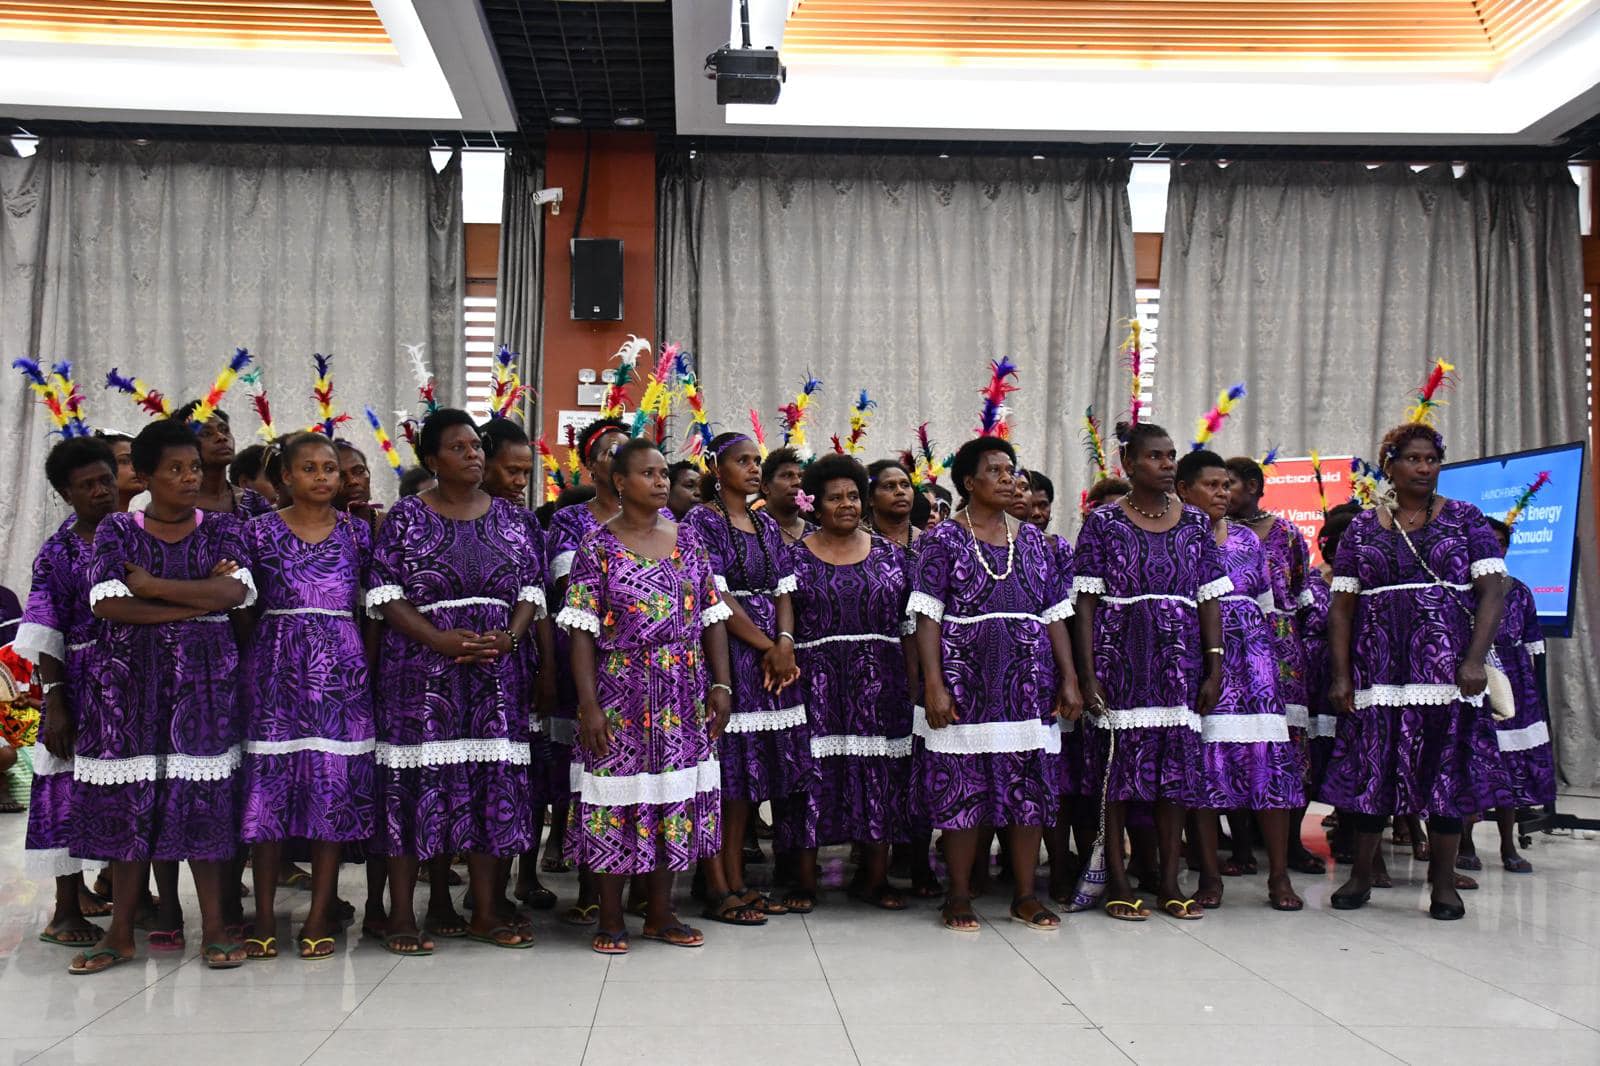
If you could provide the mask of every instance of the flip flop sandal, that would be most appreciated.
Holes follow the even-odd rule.
[[[56,946],[80,948],[91,947],[99,941],[104,935],[104,931],[92,923],[80,931],[85,939],[75,940],[66,939],[64,935],[55,933],[48,929],[40,933],[38,939],[42,942]]]
[[[1288,864],[1289,868],[1296,872],[1313,876],[1319,876],[1327,873],[1327,864],[1319,857],[1309,853]]]
[[[533,910],[552,910],[557,904],[558,900],[556,894],[546,887],[541,886],[518,894],[514,897],[526,906]]]
[[[1458,891],[1470,891],[1479,889],[1478,881],[1464,874],[1458,872],[1453,874],[1453,886]],[[1426,879],[1426,883],[1433,884],[1431,870]]]
[[[151,930],[146,933],[147,944],[152,951],[182,951],[185,947],[185,938],[183,928],[169,930]]]
[[[936,878],[921,881],[913,880],[910,894],[912,898],[925,900],[941,898],[945,893],[945,888]]]
[[[230,956],[236,951],[244,950],[245,945],[242,941],[229,943],[213,942],[205,945],[201,954],[205,966],[212,970],[224,970],[238,968],[244,965],[245,959],[234,960]],[[218,954],[222,958],[212,958],[213,953]]]
[[[747,889],[735,893],[744,905],[755,909],[768,916],[778,916],[790,913],[790,909],[782,903],[774,900],[764,894]]]
[[[803,915],[811,913],[816,909],[818,898],[815,891],[797,888],[784,893],[782,905],[790,913]]]
[[[482,943],[498,948],[516,950],[524,950],[534,947],[532,939],[523,939],[525,935],[523,931],[514,925],[496,925],[485,935],[468,930],[467,938],[475,942]],[[520,938],[515,942],[508,942],[503,938],[508,936]]]
[[[602,930],[596,932],[591,945],[592,950],[597,954],[606,955],[625,955],[629,953],[629,935],[625,929],[613,933]]]
[[[27,810],[26,806],[14,800],[0,800],[0,814],[18,814],[23,813]]]
[[[297,868],[287,876],[280,876],[277,887],[310,891],[312,887],[312,877],[304,871]]]
[[[971,905],[971,901],[967,899],[965,906],[952,912],[949,897],[941,909],[941,923],[945,929],[951,932],[964,935],[978,935],[981,931],[981,922]],[[972,924],[963,924],[968,920]]]
[[[1219,909],[1223,902],[1223,893],[1219,890],[1203,890],[1198,890],[1194,899],[1205,910],[1212,910]]]
[[[1222,876],[1229,877],[1254,876],[1260,871],[1254,859],[1243,862],[1233,859],[1229,859],[1221,864],[1220,871]]]
[[[1455,863],[1455,869],[1474,872],[1483,870],[1482,860],[1475,854],[1458,854]]]
[[[573,904],[562,916],[562,921],[570,925],[584,927],[597,924],[599,908],[598,904],[583,905]]]
[[[122,964],[134,961],[134,954],[123,955],[113,949],[105,948],[92,948],[81,955],[81,962],[75,959],[68,969],[69,974],[78,976],[95,974]],[[109,958],[113,961],[97,967],[88,965],[99,958]]]
[[[243,923],[234,923],[225,925],[224,930],[225,934],[235,941],[241,941],[255,932],[255,927],[253,921]]]
[[[540,873],[561,874],[571,872],[573,866],[564,859],[546,856],[540,863]]]
[[[1109,917],[1116,920],[1128,922],[1143,922],[1148,920],[1149,915],[1145,908],[1143,898],[1132,900],[1113,899],[1105,901],[1103,908]],[[1117,913],[1113,908],[1126,908],[1126,913]]]
[[[446,939],[463,939],[469,935],[469,925],[466,919],[455,916],[453,921],[448,922],[442,926],[430,920],[424,922],[428,933],[435,937]]]
[[[275,937],[260,938],[248,937],[244,940],[247,961],[265,961],[277,958],[276,939]],[[260,954],[252,954],[249,949],[253,945],[260,949]]]
[[[647,929],[642,932],[642,937],[647,940],[659,941],[675,947],[686,948],[699,948],[704,946],[704,937],[699,931],[677,920],[657,931],[652,932]],[[674,939],[670,934],[675,933],[682,934],[682,938]],[[697,941],[688,938],[699,937]]]
[[[769,920],[760,909],[743,901],[737,894],[730,893],[723,898],[720,906],[706,908],[701,914],[705,919],[729,925],[747,927],[765,926]]]
[[[1009,910],[1011,921],[1022,924],[1031,931],[1043,933],[1053,933],[1060,929],[1060,917],[1041,904],[1035,896],[1028,896],[1014,901]],[[1019,912],[1020,905],[1032,901],[1040,906],[1031,918],[1025,918]]]
[[[1200,907],[1194,898],[1184,899],[1171,898],[1163,901],[1160,906],[1163,913],[1174,919],[1186,921],[1198,920],[1204,917],[1204,909]],[[1194,908],[1199,908],[1197,912]]]
[[[80,894],[80,912],[83,917],[87,918],[106,917],[111,915],[113,909],[111,903],[94,893],[84,889]]]
[[[334,957],[336,941],[333,937],[314,938],[306,937],[300,937],[298,941],[300,958],[304,960],[312,961],[330,958]],[[321,945],[327,945],[327,950],[322,950]]]
[[[401,933],[384,935],[382,939],[382,945],[388,953],[401,957],[424,957],[433,955],[433,949],[425,945],[421,932],[410,934]],[[401,950],[399,944],[403,942],[413,942],[416,946],[414,950]]]
[[[1269,897],[1269,905],[1273,910],[1283,912],[1298,912],[1304,909],[1304,901],[1297,896],[1292,895],[1285,897]]]
[[[894,912],[907,909],[907,904],[901,893],[891,884],[885,881],[875,887],[855,890],[850,893],[851,898],[882,910]]]
[[[1413,845],[1412,850],[1414,860],[1418,862],[1427,862],[1431,861],[1431,846],[1425,842],[1419,845]]]
[[[1519,856],[1515,858],[1503,858],[1502,863],[1506,872],[1517,874],[1530,874],[1534,872],[1534,866],[1527,860]]]

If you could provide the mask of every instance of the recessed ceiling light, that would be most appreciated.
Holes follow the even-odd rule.
[[[644,119],[640,116],[628,114],[616,116],[613,120],[613,124],[618,127],[627,128],[636,128],[644,125]]]
[[[550,117],[550,122],[555,125],[566,126],[576,126],[581,124],[581,118],[574,113],[563,111],[553,113]]]
[[[1044,160],[1045,156],[1038,154],[1034,154],[1031,158],[1037,161]]]
[[[937,158],[944,159],[950,159],[949,155],[946,153],[941,153]]]

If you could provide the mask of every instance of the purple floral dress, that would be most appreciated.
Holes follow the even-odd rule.
[[[1171,801],[1193,807],[1205,801],[1201,717],[1194,711],[1204,668],[1198,605],[1233,591],[1207,515],[1185,504],[1175,527],[1156,534],[1139,528],[1118,504],[1096,508],[1086,519],[1075,552],[1075,592],[1099,596],[1094,619],[1093,662],[1108,709],[1095,724],[1095,782],[1105,773],[1107,801]],[[1105,760],[1111,741],[1107,734],[1114,731],[1114,753],[1107,771]]]
[[[1299,613],[1300,630],[1305,651],[1309,730],[1309,760],[1306,790],[1308,797],[1319,793],[1332,753],[1337,730],[1337,718],[1328,700],[1328,690],[1331,679],[1331,664],[1327,634],[1327,619],[1331,596],[1328,583],[1319,569],[1313,569],[1308,573],[1306,601]]]
[[[794,595],[798,660],[811,730],[810,747],[821,777],[816,794],[816,826],[812,846],[855,842],[887,842],[907,839],[912,710],[907,674],[905,640],[910,631],[906,613],[909,579],[902,550],[881,537],[873,537],[866,559],[852,565],[825,563],[801,543],[792,550],[798,587]]]
[[[482,664],[458,664],[386,626],[380,642],[376,710],[380,822],[376,838],[380,851],[423,859],[459,851],[511,856],[532,847],[527,703],[520,688],[523,674],[512,656]],[[481,632],[506,628],[518,602],[532,602],[544,611],[544,593],[527,524],[517,506],[495,498],[481,517],[470,521],[445,518],[418,496],[400,500],[381,527],[374,552],[366,604],[379,617],[385,603],[403,598],[439,630],[460,628]]]
[[[1304,803],[1304,765],[1292,739],[1279,684],[1278,644],[1265,609],[1275,601],[1263,543],[1248,527],[1230,522],[1225,543],[1221,547],[1224,567],[1233,588],[1220,602],[1223,631],[1222,691],[1217,706],[1202,719],[1203,807],[1220,810],[1269,810],[1297,808]]]
[[[1059,806],[1061,732],[1053,713],[1056,674],[1047,624],[1071,616],[1070,586],[1057,578],[1054,549],[1036,528],[1024,523],[1016,531],[1011,572],[1001,581],[989,575],[1007,573],[1008,547],[977,542],[963,521],[942,522],[921,538],[907,611],[938,623],[945,684],[951,693],[959,720],[941,729],[931,729],[922,708],[914,710],[913,803],[932,828],[954,830],[1011,825],[1052,826]],[[977,553],[984,552],[988,570],[980,563]]]
[[[246,487],[238,491],[234,514],[243,521],[273,513],[277,509],[274,503],[252,488]]]
[[[1495,722],[1496,738],[1507,780],[1505,793],[1497,800],[1496,807],[1537,806],[1554,803],[1556,791],[1555,770],[1550,742],[1547,710],[1539,687],[1535,657],[1546,652],[1532,591],[1519,579],[1509,578],[1505,606],[1495,645],[1515,696],[1516,714],[1511,718]]]
[[[78,519],[73,515],[42,545],[34,562],[31,587],[13,646],[17,654],[38,666],[46,655],[64,666],[64,697],[76,721],[82,722],[95,695],[92,673],[92,655],[102,623],[92,615],[89,603],[89,578],[93,557],[92,545],[72,531]],[[33,771],[25,846],[25,866],[28,877],[52,878],[77,874],[85,862],[70,856],[74,763],[53,756],[40,741],[32,749]]]
[[[329,536],[314,545],[300,539],[277,512],[248,521],[244,530],[245,551],[258,589],[260,616],[244,660],[241,702],[248,715],[244,750],[241,840],[252,843],[297,839],[336,842],[366,842],[375,827],[375,726],[369,674],[358,616],[371,549],[371,532],[365,523],[340,513]]]
[[[731,612],[716,591],[707,554],[690,528],[679,527],[673,552],[656,561],[632,552],[606,527],[584,538],[572,566],[564,606],[556,621],[565,631],[584,630],[595,636],[597,701],[614,731],[605,757],[574,748],[566,853],[579,866],[600,873],[624,875],[687,870],[720,850],[720,768],[710,736],[706,697],[709,682],[701,645],[703,628],[724,621]]]
[[[1285,518],[1277,517],[1267,534],[1262,540],[1272,592],[1270,602],[1263,602],[1276,651],[1278,692],[1285,706],[1289,729],[1303,760],[1306,742],[1311,732],[1308,707],[1306,655],[1297,612],[1306,605],[1308,595],[1309,549],[1299,528]]]
[[[1482,696],[1464,700],[1456,684],[1456,672],[1471,639],[1472,582],[1483,575],[1506,573],[1499,545],[1482,514],[1470,504],[1449,499],[1437,515],[1409,537],[1447,588],[1438,587],[1397,532],[1380,527],[1376,510],[1362,513],[1350,524],[1338,547],[1332,593],[1357,596],[1350,650],[1356,710],[1339,718],[1336,743],[1320,798],[1340,809],[1379,815],[1418,814],[1452,818],[1473,815],[1493,807],[1505,781],[1491,716]]]
[[[543,723],[552,751],[552,757],[561,764],[559,780],[551,779],[558,794],[545,797],[549,803],[566,797],[568,771],[575,734],[577,696],[571,675],[570,640],[566,631],[558,626],[555,635],[555,653],[557,661],[557,705],[551,717]],[[563,508],[555,513],[545,534],[546,579],[551,603],[558,603],[559,583],[569,578],[578,548],[584,539],[600,527],[587,502]]]
[[[98,697],[81,707],[74,773],[72,855],[122,861],[221,861],[238,851],[236,779],[245,722],[237,701],[239,654],[227,614],[219,612],[177,622],[141,626],[103,621],[91,668]],[[89,578],[89,606],[103,599],[130,596],[124,563],[134,563],[160,579],[204,580],[222,559],[245,562],[241,523],[231,515],[196,512],[196,529],[172,545],[146,533],[143,512],[110,514],[98,527]],[[255,603],[251,571],[243,567],[234,574],[249,590],[243,607]]]
[[[733,712],[720,744],[723,791],[725,798],[755,802],[771,799],[777,805],[793,804],[802,812],[817,784],[817,771],[810,747],[802,684],[797,683],[776,694],[764,690],[760,652],[729,633]],[[718,509],[702,504],[691,510],[684,520],[707,550],[718,591],[738,602],[754,624],[770,638],[776,638],[776,596],[796,591],[791,556],[775,521],[759,510],[752,515],[757,534],[736,531]],[[807,817],[789,817],[780,809],[775,824],[775,846],[781,849],[806,847]]]

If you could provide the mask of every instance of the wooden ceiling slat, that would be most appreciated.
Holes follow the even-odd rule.
[[[88,40],[100,43],[194,44],[374,51],[392,51],[393,46],[371,0],[109,0],[77,0],[60,4],[41,0],[0,0],[0,39],[37,40]]]

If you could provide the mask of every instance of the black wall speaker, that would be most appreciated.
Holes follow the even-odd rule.
[[[615,239],[583,238],[570,241],[572,294],[571,317],[575,320],[601,320],[620,321],[623,317],[623,241]]]

